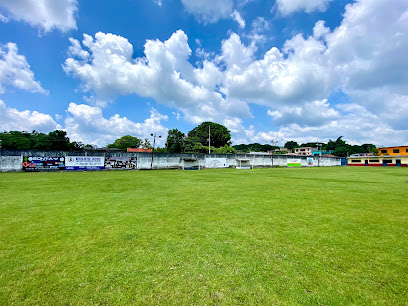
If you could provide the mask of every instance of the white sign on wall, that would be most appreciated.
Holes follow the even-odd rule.
[[[301,159],[289,158],[291,159],[287,159],[287,167],[301,167]]]
[[[65,159],[65,169],[68,170],[99,170],[104,169],[105,160],[105,156],[66,156]]]
[[[227,164],[227,159],[225,158],[206,158],[205,161],[205,168],[224,168],[228,167]]]
[[[307,166],[314,166],[314,159],[312,158],[307,158]]]

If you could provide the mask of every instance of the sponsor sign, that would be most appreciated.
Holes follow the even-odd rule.
[[[66,156],[65,159],[65,169],[68,170],[100,170],[104,169],[105,160],[105,156]]]
[[[224,168],[228,167],[227,164],[227,159],[225,158],[206,158],[205,161],[205,168]]]
[[[314,166],[314,159],[312,158],[307,158],[307,166],[312,167],[310,166]]]
[[[105,169],[137,169],[137,157],[110,157],[105,159]]]
[[[301,159],[287,159],[287,167],[301,167]]]
[[[65,170],[65,162],[64,164],[65,158],[63,157],[24,157],[23,160],[23,170],[26,171],[31,171],[52,170]]]

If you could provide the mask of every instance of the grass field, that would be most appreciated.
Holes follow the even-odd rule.
[[[80,172],[60,173],[0,173],[0,304],[280,304],[369,304],[408,305],[408,168],[356,168],[325,168],[233,170]]]

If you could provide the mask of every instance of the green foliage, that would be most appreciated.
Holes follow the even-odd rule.
[[[217,148],[215,151],[216,154],[236,154],[237,152],[235,148],[225,145],[224,147]]]
[[[1,141],[3,150],[14,150],[18,149],[23,150],[28,150],[32,148],[32,144],[30,140],[30,134],[26,132],[12,131],[9,132],[1,133],[0,136]]]
[[[155,153],[171,153],[169,152],[168,152],[167,148],[163,148],[160,147],[156,148],[155,149]]]
[[[185,134],[180,131],[177,129],[173,129],[168,131],[168,134],[165,146],[166,146],[167,151],[170,153],[180,153],[184,151],[186,146],[185,141]]]
[[[151,149],[153,148],[148,138],[145,138],[142,142],[141,140],[141,145],[143,149]]]
[[[137,148],[141,145],[142,141],[139,138],[128,135],[127,135],[115,140],[116,141],[112,144],[110,144],[109,143],[108,148],[114,148],[126,150],[128,148]]]
[[[67,132],[62,130],[56,130],[47,134],[41,133],[34,131],[31,133],[27,132],[13,131],[8,132],[0,133],[0,138],[2,145],[1,149],[6,150],[60,150],[65,151],[77,149],[82,149],[82,144],[78,142],[71,143],[67,136]]]
[[[279,147],[278,146],[274,146],[267,144],[252,143],[250,144],[242,144],[233,146],[233,148],[239,151],[248,152],[265,152],[274,151],[275,149],[279,149]]]
[[[297,147],[299,147],[298,143],[295,141],[289,141],[285,143],[284,147],[288,149],[288,150],[292,150]]]
[[[63,151],[64,150],[68,150],[71,148],[70,145],[70,141],[68,137],[67,136],[67,132],[62,130],[56,130],[54,131],[49,133],[48,135],[52,145],[52,148],[55,150],[59,150]]]
[[[222,147],[226,145],[231,145],[231,138],[230,131],[224,126],[216,123],[210,122],[203,122],[195,128],[188,133],[188,137],[202,144],[203,146],[208,145],[209,141],[209,128],[210,126],[211,145],[217,148]]]

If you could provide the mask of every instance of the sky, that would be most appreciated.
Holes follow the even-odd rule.
[[[408,145],[408,0],[115,0],[0,0],[0,130],[37,131],[47,133],[56,129],[65,129],[71,140],[102,147],[125,135],[151,139],[151,132],[163,137],[156,142],[163,147],[169,129],[177,129],[186,133],[204,121],[213,121],[226,126],[231,132],[233,144],[256,142],[266,144],[275,141],[282,147],[288,140],[300,143],[334,140],[341,136],[350,144],[373,143],[380,146]]]

